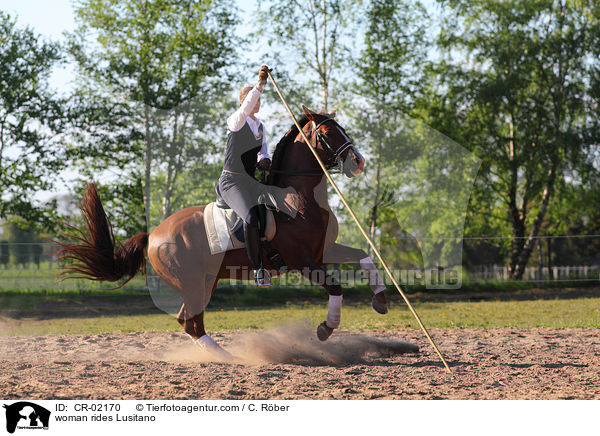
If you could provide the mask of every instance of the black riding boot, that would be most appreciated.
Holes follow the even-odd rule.
[[[267,210],[265,204],[261,204],[257,206],[257,207],[259,219],[259,230],[260,238],[262,239],[265,235],[266,231],[267,219]]]
[[[263,268],[260,238],[259,224],[260,220],[259,215],[258,208],[254,207],[251,211],[251,215],[248,223],[244,222],[244,234],[247,251],[251,265],[254,271],[256,285],[260,287],[269,286],[271,285],[271,278],[269,272]]]
[[[260,226],[261,248],[261,252],[266,249],[266,257],[271,263],[273,267],[277,270],[281,271],[285,266],[285,264],[280,254],[277,250],[273,249],[267,241],[261,241],[265,236],[267,224],[267,207],[263,204],[261,204],[256,207],[258,207]]]

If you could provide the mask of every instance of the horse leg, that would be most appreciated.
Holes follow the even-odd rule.
[[[187,334],[192,338],[192,340],[196,341],[203,337],[206,333],[204,326],[204,312],[190,317],[186,309],[185,303],[183,304],[177,316],[177,320],[184,329]]]
[[[369,282],[370,287],[374,294],[372,301],[372,305],[375,311],[381,314],[386,314],[388,311],[388,303],[384,292],[386,287],[373,262],[364,250],[354,248],[336,243],[334,243],[326,248],[323,257],[324,263],[328,264],[343,263],[360,263],[362,270],[366,272]]]
[[[190,336],[194,343],[204,350],[208,352],[221,360],[232,360],[233,356],[219,345],[206,333],[204,325],[204,311],[196,315],[190,316],[183,303],[178,315],[177,319],[184,329],[186,333]]]
[[[341,311],[343,296],[343,292],[342,288],[339,284],[336,277],[328,273],[323,266],[314,266],[307,270],[303,270],[303,275],[313,282],[316,274],[318,275],[317,281],[326,289],[329,294],[328,309],[327,319],[320,324],[317,328],[317,336],[320,341],[324,341],[328,339],[335,329],[339,326],[341,319]]]

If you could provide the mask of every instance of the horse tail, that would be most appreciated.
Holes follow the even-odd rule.
[[[60,276],[76,274],[75,278],[85,278],[100,281],[117,281],[125,279],[118,287],[122,287],[134,277],[140,269],[145,273],[145,253],[148,243],[148,233],[140,233],[132,237],[123,244],[117,247],[110,223],[106,215],[95,184],[89,183],[80,207],[87,231],[87,232],[68,226],[78,234],[61,234],[72,242],[57,242],[61,249],[57,253],[62,259],[74,262],[61,268]]]

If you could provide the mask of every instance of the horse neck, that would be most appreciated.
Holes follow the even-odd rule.
[[[299,136],[293,144],[288,145],[289,148],[285,151],[284,159],[279,169],[285,171],[299,171],[316,172],[320,170],[320,167],[305,143]],[[322,189],[320,186],[323,177],[313,176],[294,176],[282,174],[277,184],[280,186],[291,186],[299,193],[308,199],[315,199],[315,193],[326,200],[327,191],[325,187],[325,197],[323,197]],[[312,142],[312,129],[305,128],[304,131],[308,139]]]

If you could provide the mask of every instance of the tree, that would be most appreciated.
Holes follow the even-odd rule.
[[[161,150],[161,161],[156,166],[155,174],[161,176],[154,178],[153,186],[159,188],[152,190],[160,207],[160,215],[153,215],[163,221],[175,210],[180,207],[198,204],[201,196],[192,200],[187,194],[195,193],[200,195],[199,187],[207,176],[210,186],[211,198],[214,198],[214,185],[219,177],[222,163],[219,158],[218,172],[214,171],[215,154],[224,149],[226,132],[222,114],[233,112],[235,101],[222,90],[218,95],[207,92],[203,97],[181,105],[170,111],[160,111],[155,113],[152,131],[152,142],[157,150]],[[187,204],[181,200],[185,197],[193,201]]]
[[[10,262],[14,265],[26,265],[31,259],[31,248],[32,244],[37,237],[34,234],[33,230],[21,217],[11,217],[8,221],[3,224],[3,236],[7,241],[10,248]]]
[[[349,51],[345,48],[343,41],[349,27],[346,16],[350,14],[350,2],[342,0],[310,0],[306,2],[273,0],[265,3],[265,9],[259,8],[257,12],[259,24],[257,34],[265,38],[269,48],[268,57],[276,61],[278,71],[285,70],[284,76],[295,76],[295,87],[298,86],[297,74],[307,74],[309,87],[317,84],[321,94],[321,110],[328,111],[330,100],[331,85],[335,75],[343,64],[345,55],[349,60]]]
[[[128,171],[143,180],[146,221],[150,225],[151,184],[153,164],[164,168],[167,177],[163,185],[163,217],[171,213],[170,196],[181,164],[197,158],[197,147],[188,147],[190,141],[180,141],[182,129],[209,130],[206,117],[192,117],[195,125],[185,124],[191,121],[184,106],[198,97],[208,106],[223,93],[229,78],[226,68],[234,61],[234,9],[231,0],[217,0],[202,2],[191,0],[138,0],[118,1],[84,0],[76,6],[77,31],[71,38],[70,50],[77,61],[82,77],[82,95],[93,94],[100,105],[89,109],[98,113],[97,123],[108,135],[101,135],[93,156],[99,151],[103,159],[97,162],[105,168],[128,160]],[[143,162],[143,169],[136,171],[132,163]],[[111,159],[111,152],[120,156],[119,160]],[[110,150],[113,144],[119,145],[118,150]]]
[[[9,262],[10,258],[10,246],[8,240],[2,239],[4,240],[0,240],[0,264],[4,268],[6,268]]]
[[[484,224],[482,217],[494,227],[508,225],[512,233],[510,252],[510,269],[512,277],[521,278],[531,255],[558,184],[577,174],[588,159],[594,142],[587,132],[599,112],[594,111],[590,93],[597,61],[591,57],[593,46],[592,30],[598,26],[598,7],[591,1],[572,2],[564,0],[459,1],[440,2],[449,6],[439,39],[439,47],[445,55],[436,67],[439,91],[429,108],[429,123],[471,149],[483,160],[475,195],[471,198],[471,212],[479,217],[471,220]]]
[[[115,228],[115,238],[124,240],[128,239],[132,234],[147,231],[144,211],[142,182],[140,177],[131,177],[123,176],[114,181],[106,181],[98,186],[99,195],[102,199],[105,209],[111,223]],[[73,189],[75,193],[76,203],[79,204],[89,182],[89,179],[79,179],[76,183]],[[72,225],[84,225],[80,215],[80,211],[78,209],[76,214],[71,214],[67,216]]]
[[[39,271],[40,267],[40,266],[43,254],[43,246],[40,244],[32,244],[30,249],[33,263],[34,263]]]
[[[49,42],[40,42],[39,37],[27,28],[21,29],[16,26],[15,20],[0,10],[0,214],[0,218],[5,218],[11,215],[18,215],[33,225],[50,228],[54,225],[54,212],[52,208],[35,201],[33,197],[37,191],[51,189],[54,177],[65,165],[61,144],[65,117],[63,103],[54,96],[48,85],[48,78],[53,68],[61,59],[59,45]]]
[[[566,265],[587,264],[594,261],[600,251],[600,237],[584,237],[580,235],[600,235],[600,205],[597,200],[600,196],[600,172],[594,169],[588,172],[580,170],[576,179],[560,180],[555,190],[556,194],[551,200],[546,217],[542,226],[546,235],[574,236],[570,238],[544,238],[543,243],[545,254],[544,262],[549,269],[554,265]]]
[[[211,163],[204,161],[191,162],[187,169],[180,174],[178,181],[175,185],[172,192],[170,207],[174,210],[178,210],[186,207],[206,204],[215,200],[215,186],[222,170],[222,161]],[[154,217],[161,217],[163,214],[162,192],[159,190],[153,190],[152,207],[150,215]],[[154,175],[152,183],[156,186],[161,185],[166,177],[164,172],[158,172]]]
[[[403,122],[404,116],[412,110],[415,100],[421,92],[423,71],[420,67],[426,56],[427,43],[425,33],[427,22],[424,9],[418,1],[413,3],[405,2],[401,3],[378,0],[371,0],[368,4],[365,16],[366,25],[364,47],[354,64],[354,68],[359,81],[352,87],[355,91],[355,100],[360,102],[349,111],[355,115],[356,129],[365,141],[372,156],[369,167],[374,166],[374,174],[369,183],[369,193],[368,198],[371,202],[368,227],[371,239],[375,239],[378,217],[384,207],[390,207],[396,201],[394,193],[389,186],[382,183],[382,173],[386,165],[397,152],[399,143],[397,135],[391,134]]]

